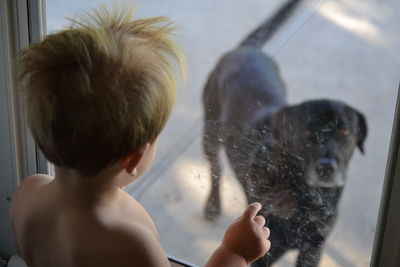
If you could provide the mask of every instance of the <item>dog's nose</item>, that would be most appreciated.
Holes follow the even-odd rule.
[[[318,160],[316,164],[316,170],[319,176],[323,179],[329,179],[335,171],[336,169],[337,164],[335,159],[331,158],[322,158]]]

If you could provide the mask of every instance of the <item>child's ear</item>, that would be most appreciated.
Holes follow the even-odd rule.
[[[147,143],[146,144],[134,149],[133,151],[124,158],[122,159],[121,164],[124,169],[129,173],[132,173],[133,171],[138,165],[143,157],[143,156],[150,145],[151,144]]]

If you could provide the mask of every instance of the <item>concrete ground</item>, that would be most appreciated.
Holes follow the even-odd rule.
[[[326,245],[320,266],[329,267],[337,266],[354,267],[369,266],[390,139],[394,111],[399,82],[400,51],[400,3],[396,0],[309,0],[293,18],[265,48],[266,52],[272,54],[279,64],[288,89],[289,102],[294,104],[307,99],[326,98],[342,100],[363,112],[367,119],[369,131],[365,146],[366,154],[355,153],[349,168],[348,179],[340,207],[339,219]],[[220,56],[237,45],[244,36],[275,10],[285,0],[221,0],[217,1],[209,0],[137,0],[138,17],[166,15],[178,22],[181,26],[179,41],[186,52],[189,72],[188,79],[179,91],[177,104],[171,118],[159,140],[159,151],[152,168],[142,179],[127,188],[149,211],[159,230],[162,243],[168,253],[198,265],[204,264],[221,239],[226,226],[238,216],[246,205],[243,194],[227,164],[225,164],[222,190],[223,202],[223,215],[214,223],[207,221],[203,218],[203,210],[210,186],[208,165],[202,153],[201,142],[202,121],[201,92],[208,74]],[[275,266],[292,266],[296,255],[292,251]],[[49,30],[56,29],[60,18],[48,13]],[[94,1],[77,1],[74,10],[79,10],[85,5],[93,5]],[[61,1],[48,0],[48,9],[60,7]],[[63,9],[60,14],[71,16],[72,9]]]

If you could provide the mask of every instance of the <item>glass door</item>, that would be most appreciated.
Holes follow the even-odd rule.
[[[370,265],[386,168],[398,89],[400,60],[398,49],[400,41],[397,31],[400,25],[400,4],[393,0],[380,1],[370,0],[308,0],[303,1],[266,43],[261,50],[276,62],[286,89],[286,102],[289,107],[308,101],[319,99],[339,101],[362,115],[366,125],[362,147],[354,147],[354,155],[347,160],[346,179],[340,186],[343,191],[334,210],[337,214],[337,219],[329,228],[330,233],[326,235],[319,266],[366,266]],[[135,2],[137,9],[136,18],[164,15],[176,21],[181,27],[177,40],[184,49],[187,56],[189,76],[187,82],[179,89],[177,103],[171,118],[160,138],[159,151],[151,169],[137,182],[125,189],[140,201],[150,213],[158,228],[162,243],[168,254],[195,265],[203,265],[221,240],[225,229],[241,212],[247,204],[246,196],[252,195],[264,201],[269,195],[259,193],[250,195],[238,181],[231,151],[220,150],[222,175],[220,188],[221,212],[212,220],[204,214],[211,187],[210,164],[203,152],[203,132],[205,121],[202,99],[203,90],[209,75],[222,55],[236,48],[248,34],[267,18],[273,16],[286,1],[282,0],[264,1],[260,0],[250,1],[229,0],[215,1],[181,1],[139,0]],[[46,5],[47,34],[61,29],[70,23],[64,17],[70,17],[96,6],[97,1],[76,1],[47,0]],[[298,254],[296,250],[289,249],[273,266],[294,266]],[[254,170],[265,171],[263,167],[251,168],[252,164],[247,164],[244,171],[259,176]],[[312,190],[324,190],[332,185],[310,183]],[[299,119],[304,126],[314,113]],[[287,228],[301,231],[307,225],[305,221],[296,228]],[[222,147],[228,147],[226,138],[221,138]],[[307,145],[303,135],[298,144]],[[300,156],[290,150],[284,150],[291,155]],[[280,199],[284,193],[275,195],[274,199]],[[339,134],[346,136],[350,134],[345,130]],[[259,187],[248,187],[258,193]],[[324,213],[313,218],[319,221]],[[283,208],[290,202],[286,199],[283,204]],[[377,249],[385,247],[381,241]],[[105,1],[108,6],[114,1]],[[263,149],[255,144],[254,149]],[[253,75],[246,78],[251,82]]]

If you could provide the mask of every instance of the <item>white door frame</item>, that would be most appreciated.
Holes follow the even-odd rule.
[[[44,173],[48,172],[47,164],[42,154],[39,152],[27,126],[23,101],[23,96],[18,93],[17,73],[15,68],[16,58],[19,51],[31,43],[41,39],[44,32],[44,1],[40,0],[0,0],[0,7],[0,126],[0,227],[0,255],[8,256],[16,252],[11,237],[11,227],[9,217],[9,206],[11,198],[21,180],[25,177],[38,172]]]

